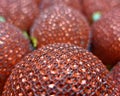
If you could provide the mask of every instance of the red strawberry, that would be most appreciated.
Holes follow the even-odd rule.
[[[88,47],[89,39],[90,32],[88,23],[82,14],[76,10],[73,9],[64,5],[55,5],[43,11],[36,20],[33,26],[32,27],[31,32],[31,36],[36,38],[38,42],[38,47],[42,47],[40,46],[54,43],[70,43],[81,46],[85,48],[87,48]]]
[[[29,40],[28,40],[24,37],[22,32],[17,28],[10,24],[6,23],[0,23],[0,95],[2,91],[2,87],[3,88],[5,82],[11,71],[14,67],[15,64],[20,61],[23,56],[25,56],[29,51],[30,53],[30,47]]]
[[[97,22],[93,25],[93,50],[92,50],[94,54],[98,56],[104,63],[105,64],[110,66],[117,63],[119,60],[120,62],[120,7],[116,7],[105,15]]]
[[[106,77],[108,75],[108,71],[104,65],[102,64],[100,60],[90,53],[84,49],[70,44],[52,44],[54,45],[49,45],[35,51],[26,56],[21,62],[19,62],[13,70],[12,73],[6,83],[2,96],[7,96],[11,94],[11,95],[16,96],[120,96],[120,93],[119,93],[117,88],[113,87],[115,86],[112,80],[111,79]]]
[[[31,26],[34,20],[38,14],[39,13],[39,9],[35,1],[36,0],[0,0],[0,16],[1,16],[5,17],[8,22],[15,25],[23,30],[28,30]]]

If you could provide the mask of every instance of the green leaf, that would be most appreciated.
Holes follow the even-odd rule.
[[[31,41],[32,41],[33,47],[35,47],[36,48],[38,43],[37,39],[34,37],[30,37]]]

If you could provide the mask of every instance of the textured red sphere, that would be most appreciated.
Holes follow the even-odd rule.
[[[39,9],[35,1],[36,0],[0,0],[0,16],[2,16],[10,23],[15,25],[23,30],[28,30],[31,26],[34,20],[37,16],[39,12]]]
[[[13,70],[12,73],[6,83],[2,96],[9,96],[7,95],[16,96],[65,96],[120,96],[120,93],[119,93],[117,88],[113,87],[115,86],[111,78],[108,77],[108,71],[104,65],[102,64],[100,60],[90,53],[84,49],[70,44],[51,44],[53,45],[48,45],[37,50],[33,52],[28,55],[20,62],[19,62]]]
[[[113,68],[110,73],[110,77],[111,75],[114,81],[115,80],[116,85],[118,85],[120,91],[120,62],[118,62]]]
[[[93,22],[95,17],[94,16],[98,14],[100,15],[104,15],[102,14],[106,13],[115,6],[119,4],[120,4],[120,0],[83,0],[83,11],[90,21]]]
[[[112,65],[117,63],[120,59],[120,7],[117,7],[115,8],[102,17],[101,20],[100,20],[93,25],[93,50],[92,48],[93,53],[99,57],[104,63],[104,64],[108,65]]]
[[[87,48],[89,44],[89,40],[90,30],[88,23],[82,14],[76,10],[73,9],[64,5],[55,5],[49,8],[48,8],[42,12],[36,20],[31,29],[31,36],[36,38],[38,41],[38,47],[42,47],[40,46],[50,44],[57,43],[70,43],[81,46],[85,48]]]
[[[20,30],[12,25],[7,23],[0,23],[0,94],[1,94],[2,89],[5,82],[8,76],[16,63],[20,61],[22,57],[28,53],[29,51],[30,53],[30,47],[29,40],[28,40],[25,38]]]
[[[52,6],[56,4],[57,5],[61,3],[61,4],[65,4],[68,5],[68,6],[78,10],[81,11],[81,3],[80,5],[81,1],[79,0],[42,0],[41,3],[40,7],[41,9],[42,10],[50,7],[51,6]]]

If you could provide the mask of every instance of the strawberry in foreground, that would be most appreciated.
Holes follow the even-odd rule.
[[[108,73],[108,71],[104,65],[102,64],[100,60],[90,53],[84,49],[80,47],[69,44],[52,44],[47,46],[46,46],[39,49],[33,52],[28,55],[21,61],[16,65],[12,72],[12,73],[6,83],[2,96],[7,96],[11,93],[11,96],[92,96],[120,96],[119,90],[116,88],[111,78],[107,77]]]

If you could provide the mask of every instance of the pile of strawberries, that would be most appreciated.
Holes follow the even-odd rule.
[[[0,96],[120,96],[120,0],[0,0]]]

